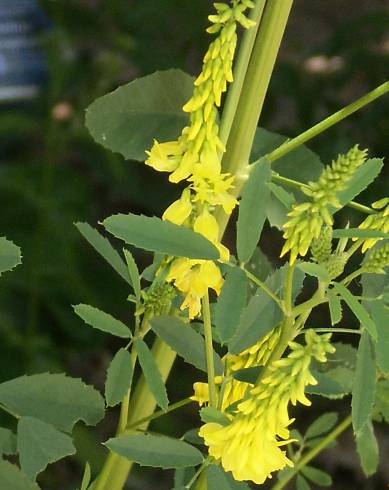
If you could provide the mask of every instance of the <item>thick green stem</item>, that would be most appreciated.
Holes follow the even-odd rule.
[[[202,298],[202,312],[204,327],[205,349],[206,360],[207,366],[207,373],[209,392],[210,407],[217,407],[217,394],[215,382],[215,373],[213,352],[212,329],[210,310],[209,300],[208,293]]]
[[[385,94],[389,91],[389,80],[359,99],[333,114],[322,121],[296,137],[286,142],[269,154],[267,156],[268,161],[272,162],[282,157],[291,151],[297,148],[308,141],[363,107]]]
[[[262,16],[265,6],[266,0],[257,0],[256,4],[250,15],[250,19],[256,23],[255,27],[250,28],[245,31],[239,51],[236,64],[234,68],[234,80],[229,89],[223,109],[222,117],[220,125],[219,138],[225,146],[229,137],[235,115],[241,95],[244,82],[248,66]]]
[[[302,468],[303,468],[315,457],[323,450],[351,425],[352,421],[351,415],[344,419],[338,426],[316,445],[301,458],[290,472],[283,479],[278,481],[272,488],[271,490],[281,490],[287,485],[289,481],[293,479]]]
[[[241,93],[239,102],[226,146],[226,152],[222,160],[223,170],[234,175],[238,175],[235,185],[234,192],[238,197],[245,182],[239,176],[248,165],[255,134],[270,80],[286,25],[291,8],[293,0],[273,0],[267,2],[255,42]],[[216,214],[219,224],[221,237],[224,233],[229,218],[222,210],[218,210]]]

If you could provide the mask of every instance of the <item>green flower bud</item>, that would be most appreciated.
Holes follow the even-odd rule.
[[[320,234],[318,238],[313,239],[311,246],[311,252],[313,260],[320,264],[326,262],[330,258],[332,251],[332,228],[327,226],[322,229]]]

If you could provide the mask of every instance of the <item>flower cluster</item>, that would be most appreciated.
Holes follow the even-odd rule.
[[[186,179],[189,185],[183,192],[180,198],[169,206],[163,214],[163,218],[176,224],[190,227],[210,240],[219,249],[221,261],[229,261],[229,252],[219,241],[219,229],[218,224],[212,213],[218,205],[229,216],[238,202],[232,192],[234,187],[234,177],[221,171],[221,157],[225,149],[219,137],[218,108],[221,104],[222,94],[226,91],[228,83],[233,81],[232,67],[237,41],[237,23],[248,29],[255,24],[247,18],[244,13],[248,8],[254,8],[254,3],[250,0],[233,0],[231,4],[215,3],[217,14],[209,16],[212,26],[206,31],[217,36],[211,44],[204,58],[202,71],[195,81],[193,95],[182,109],[189,114],[189,125],[185,127],[177,141],[160,143],[156,140],[148,155],[146,163],[156,170],[170,173],[169,180],[176,183]],[[166,280],[173,283],[185,296],[181,309],[188,309],[190,318],[197,316],[201,308],[201,299],[211,287],[218,294],[224,281],[219,268],[214,262],[181,258],[173,261]]]
[[[200,433],[209,449],[209,454],[222,464],[223,468],[227,471],[231,471],[237,481],[248,480],[261,484],[275,472],[293,464],[281,447],[291,442],[288,428],[292,422],[288,413],[288,406],[290,402],[294,405],[298,402],[309,406],[310,402],[305,395],[305,386],[318,383],[310,372],[310,364],[312,359],[322,362],[326,362],[326,354],[335,351],[330,342],[330,334],[319,336],[312,330],[308,330],[305,335],[306,345],[303,346],[295,342],[290,342],[289,346],[291,350],[288,356],[272,363],[267,370],[265,377],[251,390],[246,398],[239,404],[235,415],[229,415],[230,423],[226,425],[215,423],[207,423],[200,429]]]
[[[389,198],[384,198],[378,201],[377,201],[372,204],[373,209],[379,210],[378,212],[370,215],[362,222],[359,228],[364,229],[381,231],[389,234]],[[364,241],[362,248],[362,253],[374,246],[381,238],[369,238]]]
[[[275,346],[278,342],[281,334],[281,327],[276,327],[264,337],[251,347],[243,351],[239,355],[227,354],[223,359],[226,366],[226,374],[223,384],[223,378],[218,375],[215,379],[215,385],[223,385],[220,395],[222,397],[221,404],[222,411],[231,405],[243,399],[247,390],[251,384],[238,380],[233,377],[236,372],[242,369],[253,367],[265,366]],[[209,391],[207,383],[196,382],[194,385],[194,394],[191,398],[201,406],[209,401]]]
[[[332,213],[342,206],[339,200],[339,193],[344,190],[352,178],[356,170],[365,162],[367,154],[367,150],[360,150],[356,145],[345,155],[339,155],[336,161],[335,161],[323,171],[317,182],[309,182],[309,184],[301,190],[312,199],[310,201],[294,205],[288,215],[291,219],[284,225],[285,230],[283,235],[286,241],[281,253],[281,257],[290,251],[290,262],[294,263],[298,255],[305,256],[314,238],[318,238],[324,225],[332,227],[333,223]]]
[[[389,242],[387,242],[382,246],[375,249],[370,253],[364,262],[362,266],[364,271],[368,273],[385,274],[385,267],[389,267]]]

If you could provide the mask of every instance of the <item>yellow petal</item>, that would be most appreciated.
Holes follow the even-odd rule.
[[[180,199],[172,203],[165,211],[162,217],[162,219],[169,221],[178,225],[180,225],[184,223],[186,219],[191,215],[192,209],[190,189],[185,189],[182,194]]]

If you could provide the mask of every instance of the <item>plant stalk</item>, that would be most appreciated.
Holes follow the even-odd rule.
[[[287,474],[286,477],[279,481],[273,486],[271,490],[282,490],[292,478],[315,457],[333,441],[351,425],[352,421],[351,415],[345,419],[332,431],[301,458],[297,463],[290,473]]]
[[[207,368],[207,374],[210,406],[216,408],[217,406],[217,394],[215,382],[215,372],[213,352],[212,329],[210,310],[209,299],[208,293],[206,293],[202,300],[202,312],[204,327],[205,349],[206,360]]]

